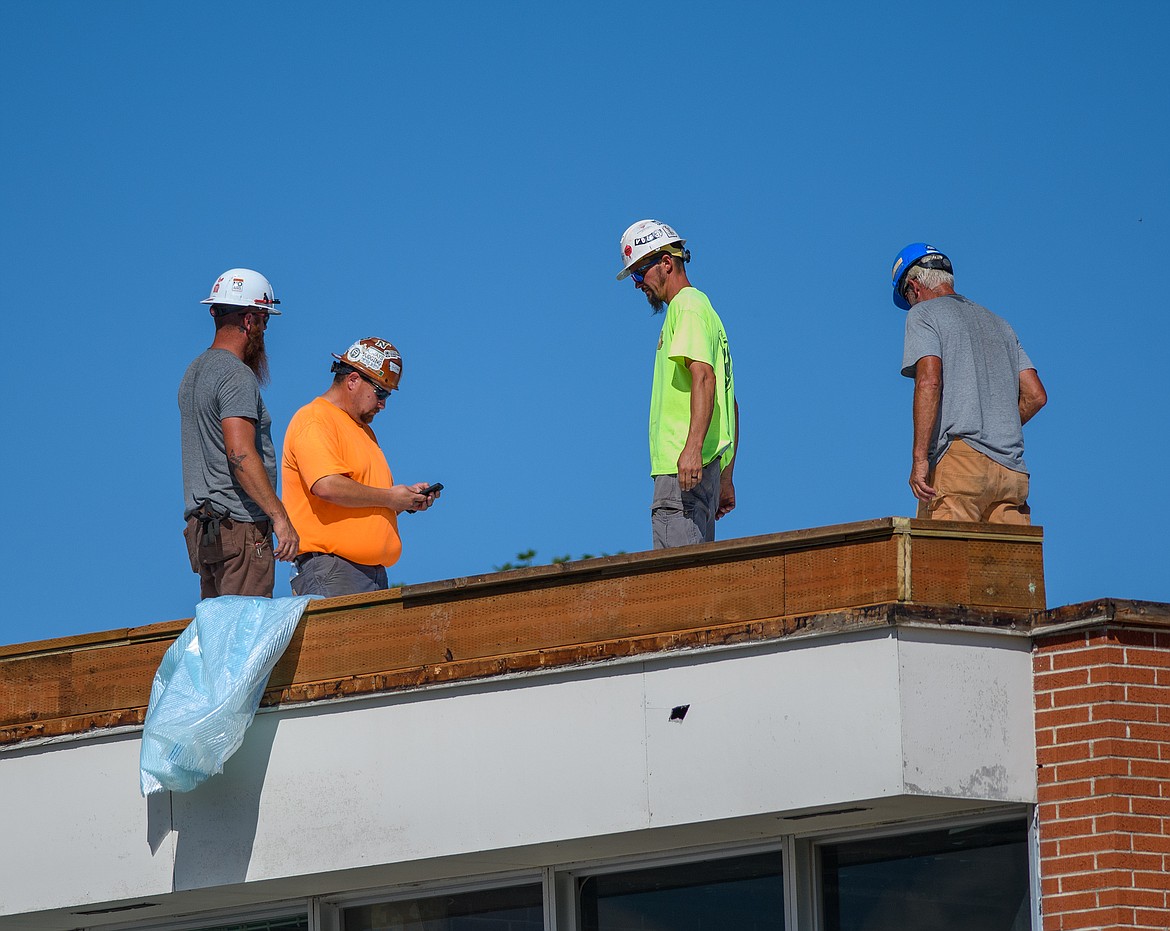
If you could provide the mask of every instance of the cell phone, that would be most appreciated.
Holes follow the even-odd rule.
[[[437,493],[443,489],[443,483],[436,483],[428,486],[420,491],[419,494],[426,496]],[[416,509],[409,509],[404,513],[416,513]]]

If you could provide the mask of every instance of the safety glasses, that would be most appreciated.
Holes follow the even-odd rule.
[[[385,401],[391,395],[389,390],[379,385],[367,376],[358,373],[373,389],[375,396],[378,401]]]
[[[665,253],[660,253],[649,261],[631,271],[630,276],[636,283],[641,284],[644,280],[646,273],[664,258]]]

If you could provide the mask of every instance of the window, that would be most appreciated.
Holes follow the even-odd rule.
[[[307,931],[308,925],[308,919],[306,915],[299,915],[289,917],[212,926],[200,930],[202,931]]]
[[[472,892],[409,899],[344,909],[344,931],[544,931],[542,886],[537,883],[524,886],[481,890]]]
[[[732,928],[738,931],[780,931],[784,926],[784,896],[781,852],[763,854],[586,877],[578,881],[582,931],[648,931],[653,928],[674,931],[712,931]]]
[[[822,846],[820,852],[823,928],[827,931],[932,931],[943,928],[965,931],[1026,931],[1030,926],[1029,871],[1026,821],[1015,821],[951,828]]]

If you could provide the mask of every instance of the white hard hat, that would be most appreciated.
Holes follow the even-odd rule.
[[[263,310],[275,316],[282,313],[274,307],[281,302],[275,298],[272,286],[266,277],[254,270],[243,268],[234,268],[226,271],[218,277],[211,290],[209,297],[200,302],[204,304],[230,305]]]
[[[622,236],[620,241],[623,270],[617,274],[617,280],[624,280],[646,255],[660,251],[669,251],[673,254],[682,256],[685,240],[681,239],[672,227],[660,221],[646,218],[631,225]],[[677,247],[666,250],[666,246]]]

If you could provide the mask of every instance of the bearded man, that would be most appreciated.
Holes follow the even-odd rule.
[[[264,336],[269,316],[280,315],[270,282],[252,269],[234,268],[219,276],[204,304],[209,305],[216,329],[212,345],[189,365],[179,388],[184,496],[185,538],[192,571],[200,576],[200,599],[232,594],[271,597],[274,584],[274,559],[289,561],[298,553],[299,538],[276,492],[276,458],[271,436],[271,419],[259,391],[269,378]]]
[[[630,278],[647,299],[655,314],[666,311],[655,356],[649,422],[650,462],[654,488],[651,510],[652,541],[654,549],[714,541],[716,522],[736,507],[733,473],[739,439],[739,413],[730,351],[725,328],[706,295],[691,285],[685,267],[690,260],[690,250],[670,225],[648,218],[630,226],[620,240],[622,268],[616,279]]]

